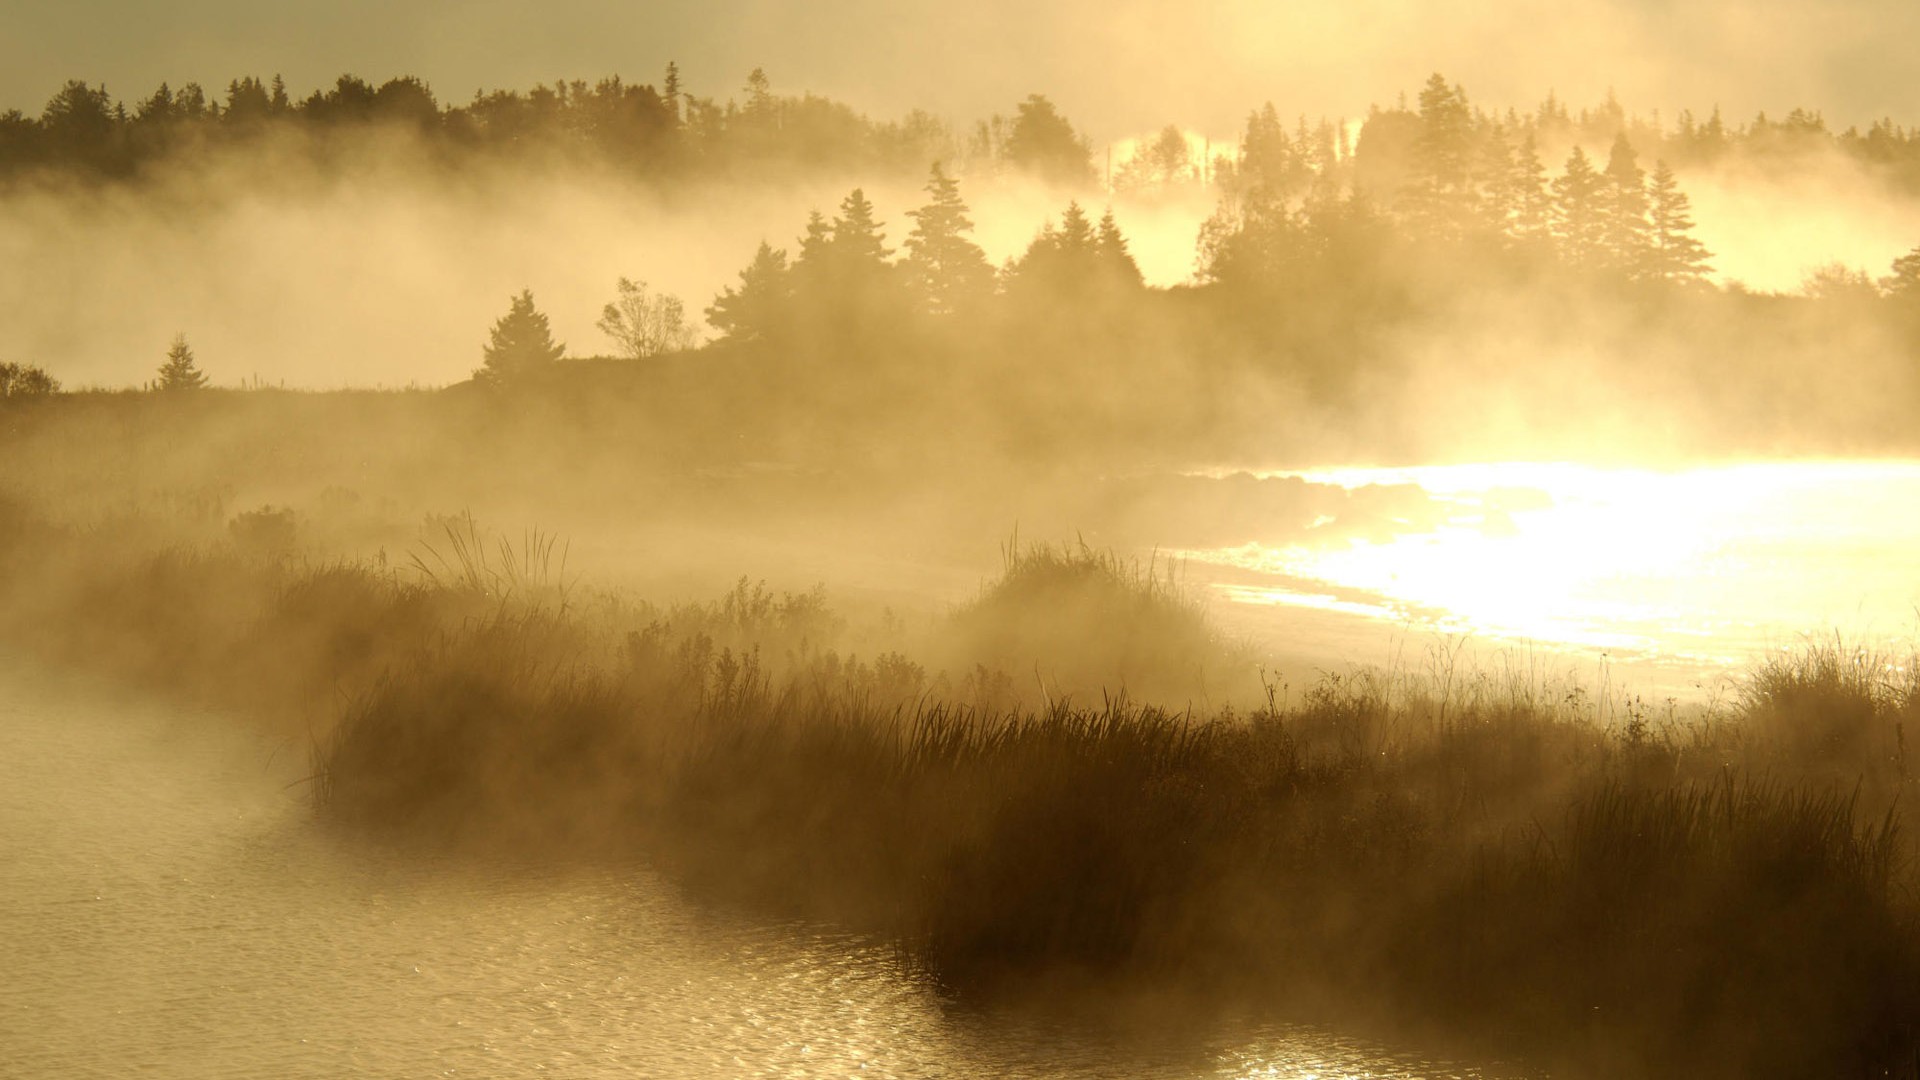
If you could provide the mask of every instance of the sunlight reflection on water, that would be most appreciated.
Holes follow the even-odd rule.
[[[1171,1040],[1126,1038],[1050,1022],[954,1016],[933,984],[881,941],[703,909],[642,868],[553,872],[407,857],[316,829],[303,784],[304,762],[221,717],[200,716],[105,692],[85,679],[50,677],[0,655],[0,1053],[0,1076],[307,1077],[446,1075],[616,1077],[832,1076],[1169,1080],[1203,1077],[1401,1078],[1518,1075],[1452,1065],[1307,1028],[1229,1023]]]
[[[1253,572],[1255,579],[1216,585],[1231,600],[1332,610],[1480,637],[1582,646],[1734,664],[1809,633],[1879,641],[1911,637],[1920,607],[1920,461],[1799,461],[1719,465],[1667,471],[1554,463],[1501,463],[1400,468],[1342,468],[1278,474],[1354,489],[1370,485],[1414,484],[1452,511],[1438,528],[1415,524],[1387,539],[1341,536],[1182,552],[1190,560]]]

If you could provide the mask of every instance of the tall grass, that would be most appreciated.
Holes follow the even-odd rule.
[[[1085,545],[1020,544],[1017,536],[1003,548],[1003,572],[972,601],[956,611],[944,643],[947,659],[984,664],[1018,674],[1041,705],[1055,697],[1120,692],[1155,701],[1203,704],[1212,696],[1247,687],[1235,684],[1235,651],[1212,629],[1200,604],[1179,584],[1177,564],[1152,559],[1145,563]]]
[[[654,860],[702,895],[883,932],[959,996],[1027,993],[1061,978],[1145,983],[1327,1018],[1427,1025],[1586,1075],[1877,1076],[1912,1064],[1920,1022],[1920,959],[1911,835],[1901,828],[1906,726],[1916,706],[1912,666],[1818,644],[1757,667],[1731,710],[1691,720],[1631,702],[1609,717],[1586,694],[1524,672],[1354,669],[1290,695],[1273,686],[1248,709],[1160,707],[1123,693],[1078,698],[1041,674],[1039,703],[969,693],[897,652],[860,659],[836,651],[840,623],[817,593],[777,594],[745,583],[709,605],[591,604],[551,580],[551,543],[503,549],[472,532],[409,575],[365,566],[248,563],[233,554],[132,559],[36,598],[79,655],[187,689],[244,686],[251,700],[316,693],[343,705],[315,745],[316,798],[330,820],[441,843]],[[956,639],[1003,646],[1031,615],[1062,616],[1045,636],[1104,642],[1127,682],[1156,663],[1149,643],[1181,643],[1171,670],[1223,654],[1196,611],[1164,577],[1080,548],[1010,557],[1005,576],[955,615]]]

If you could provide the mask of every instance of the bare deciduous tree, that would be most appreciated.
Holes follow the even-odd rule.
[[[597,327],[617,342],[622,354],[634,359],[644,359],[690,348],[697,342],[697,330],[687,321],[682,300],[670,294],[652,292],[645,282],[637,282],[623,277],[618,280],[618,299],[605,306]]]

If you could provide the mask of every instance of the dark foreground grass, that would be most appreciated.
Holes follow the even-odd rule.
[[[817,594],[778,596],[744,586],[716,604],[667,610],[584,601],[530,574],[524,548],[512,574],[461,566],[426,578],[345,565],[310,569],[184,552],[126,560],[55,587],[34,573],[39,647],[118,664],[148,680],[240,701],[319,694],[336,718],[315,743],[315,788],[325,815],[344,824],[425,842],[656,861],[701,895],[883,932],[964,1000],[1017,997],[1044,986],[1133,984],[1322,1020],[1416,1027],[1591,1076],[1912,1076],[1920,1003],[1911,839],[1901,828],[1906,730],[1920,706],[1912,670],[1834,644],[1808,648],[1757,668],[1732,711],[1688,721],[1597,715],[1588,699],[1525,675],[1431,678],[1373,671],[1328,678],[1292,702],[1276,691],[1251,711],[1173,712],[1119,698],[1012,706],[943,681],[899,654],[854,660],[829,648],[836,624]],[[1057,617],[1063,588],[1114,620],[1140,581],[1098,557],[1052,552],[959,616],[996,604],[998,624],[1018,624],[1023,592]],[[1120,636],[1128,664],[1145,655],[1127,645],[1167,631],[1136,626]],[[1093,637],[1115,628],[1081,623],[1048,631]],[[1166,609],[1149,595],[1131,617]]]

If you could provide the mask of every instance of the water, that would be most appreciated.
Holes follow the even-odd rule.
[[[1335,469],[1289,474],[1350,489],[1377,484],[1413,484],[1446,509],[1439,521],[1407,521],[1387,536],[1357,537],[1334,528],[1242,546],[1184,552],[1194,564],[1238,575],[1213,583],[1232,602],[1300,611],[1331,611],[1381,623],[1508,643],[1522,642],[1664,666],[1674,672],[1742,668],[1760,655],[1816,636],[1908,651],[1920,612],[1920,461],[1806,461],[1722,465],[1660,471],[1561,464],[1513,463],[1386,469]]]
[[[303,748],[250,736],[234,720],[163,708],[78,679],[35,672],[0,658],[0,1075],[11,1077],[333,1077],[512,1076],[1287,1077],[1471,1077],[1491,1075],[1300,1028],[1231,1026],[1175,1042],[1128,1039],[1040,1023],[960,1018],[879,943],[807,927],[769,925],[697,909],[645,873],[549,873],[403,858],[315,827],[302,785]]]

